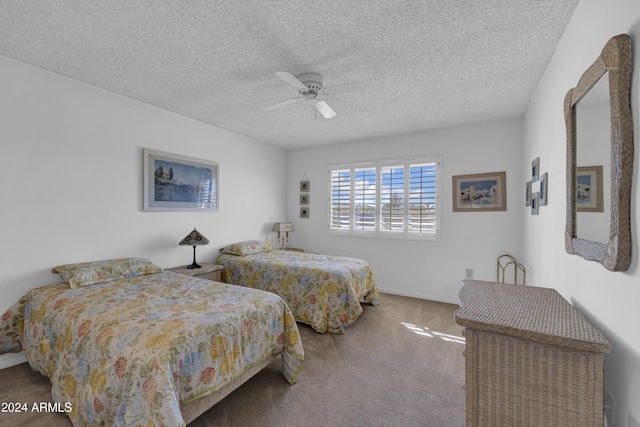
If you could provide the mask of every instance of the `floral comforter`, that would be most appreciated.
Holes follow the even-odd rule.
[[[276,353],[282,353],[283,375],[293,385],[303,362],[303,350],[297,326],[289,309],[281,298],[270,293],[191,277],[170,272],[164,272],[72,289],[65,283],[33,289],[3,315],[0,321],[0,340],[18,339],[32,367],[51,379],[53,400],[71,406],[70,418],[76,426],[85,425],[185,425],[178,405],[218,390],[249,368]]]
[[[362,312],[361,300],[376,306],[380,300],[372,269],[368,263],[362,259],[280,250],[272,250],[243,256],[221,254],[217,259],[217,263],[224,266],[224,277],[227,282],[269,291],[278,294],[287,302],[297,321],[311,325],[316,331],[326,333],[344,333],[344,328],[355,321]]]

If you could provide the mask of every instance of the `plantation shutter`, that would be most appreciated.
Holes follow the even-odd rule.
[[[359,168],[355,169],[354,195],[354,229],[367,230],[375,230],[376,194],[376,168],[368,167],[370,168]]]
[[[331,213],[330,228],[335,229],[350,229],[350,225],[352,213],[351,192],[351,170],[336,170],[331,172]]]
[[[439,180],[440,156],[430,156],[418,158],[389,160],[354,164],[343,164],[330,168],[330,205],[329,228],[330,233],[378,237],[439,239]]]
[[[436,183],[436,163],[424,163],[426,164],[411,165],[409,175],[409,192],[408,233],[423,233],[427,232],[431,233],[435,231],[436,223],[436,202],[437,198]]]
[[[404,207],[405,181],[405,173],[404,166],[395,166],[381,167],[381,198],[380,221],[380,230],[403,232],[405,223]]]

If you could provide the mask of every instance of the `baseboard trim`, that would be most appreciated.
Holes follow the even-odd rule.
[[[27,360],[24,351],[18,353],[7,353],[0,356],[0,370],[4,369],[23,363],[27,362]]]
[[[444,298],[422,295],[400,291],[390,289],[378,288],[379,292],[384,293],[402,296],[433,301],[447,303],[451,304],[458,305],[458,301]]]

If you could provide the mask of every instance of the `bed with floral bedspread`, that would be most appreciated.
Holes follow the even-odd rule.
[[[360,301],[378,305],[379,296],[372,269],[368,263],[362,259],[283,250],[273,250],[269,242],[247,241],[228,246],[223,249],[216,262],[224,267],[223,276],[225,282],[269,291],[279,295],[287,302],[297,321],[308,324],[318,332],[327,333],[344,333],[345,327],[353,323],[363,311]]]
[[[97,283],[78,284],[58,271],[67,282],[32,289],[0,318],[0,342],[18,341],[33,369],[50,378],[54,402],[71,404],[70,418],[75,425],[185,425],[179,405],[216,392],[254,366],[281,352],[283,376],[293,385],[303,362],[303,350],[297,326],[289,309],[281,298],[271,293],[192,277],[146,267],[134,272],[105,268],[103,266],[88,273]]]

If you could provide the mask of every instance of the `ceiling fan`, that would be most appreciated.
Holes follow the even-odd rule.
[[[299,100],[305,100],[313,104],[318,112],[324,117],[328,119],[334,117],[337,113],[323,100],[328,96],[356,92],[361,92],[365,90],[366,86],[364,82],[354,82],[331,87],[324,87],[323,78],[320,74],[314,73],[306,73],[295,77],[291,74],[287,72],[276,72],[275,75],[298,90],[299,96],[265,107],[264,110],[269,111],[297,102]]]

